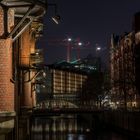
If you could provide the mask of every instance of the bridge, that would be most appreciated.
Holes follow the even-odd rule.
[[[37,104],[36,109],[46,109],[44,108],[48,109],[52,108],[50,109],[54,108],[52,109],[57,108],[62,108],[60,109],[65,108],[79,108],[78,104],[78,100],[77,102],[74,100],[63,99],[59,98],[60,99],[47,99],[42,101]]]
[[[44,116],[49,114],[54,115],[59,114],[57,115],[62,114],[78,114],[87,113],[85,114],[90,113],[90,114],[93,113],[100,113],[104,111],[102,109],[98,109],[98,108],[94,106],[95,107],[91,106],[78,106],[78,102],[77,100],[77,105],[75,101],[74,102],[66,100],[56,99],[48,100],[48,99],[43,101],[38,104],[37,105],[33,110],[33,115],[38,116]]]
[[[79,108],[65,108],[61,109],[37,109],[33,110],[33,116],[40,116],[53,115],[68,114],[88,114],[97,113],[101,113],[104,111],[101,109],[93,109]]]

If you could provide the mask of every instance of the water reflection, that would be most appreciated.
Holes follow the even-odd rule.
[[[44,117],[38,118],[40,117],[35,118],[33,122],[31,131],[32,135],[32,140],[64,140],[68,139],[69,140],[71,139],[74,140],[76,136],[75,134],[76,134],[78,130],[77,126],[77,117],[76,115],[72,115],[64,116],[66,115],[61,115],[59,116],[52,116]],[[79,139],[81,139],[80,137]]]
[[[66,140],[86,140],[86,135],[80,134],[68,134]]]
[[[78,122],[77,115],[62,115],[64,114],[56,116],[38,117],[34,118],[32,123],[31,134],[31,140],[129,140],[129,138],[113,132],[106,130],[100,130],[99,132],[96,130],[92,130],[89,128],[88,127],[89,124],[87,124],[83,121]],[[130,140],[132,139],[131,137]]]

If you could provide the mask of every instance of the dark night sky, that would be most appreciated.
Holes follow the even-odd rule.
[[[107,54],[105,48],[109,47],[110,41],[110,37],[112,33],[119,34],[123,34],[124,32],[128,32],[132,31],[132,26],[133,16],[135,13],[140,11],[140,0],[85,0],[56,0],[58,1],[49,0],[49,4],[50,3],[56,2],[58,5],[58,13],[60,14],[61,18],[61,22],[59,25],[55,25],[50,18],[52,14],[53,16],[54,11],[54,7],[49,6],[46,15],[44,19],[44,37],[39,40],[39,46],[41,46],[46,49],[45,50],[45,55],[46,63],[52,63],[59,60],[64,59],[66,59],[66,47],[58,45],[54,46],[49,46],[47,42],[48,38],[59,38],[57,39],[65,38],[68,36],[70,36],[74,38],[80,38],[80,40],[84,42],[88,42],[89,41],[92,47],[95,48],[95,44],[97,43],[103,48],[104,48],[100,54],[102,56],[106,54]],[[86,56],[90,53],[94,55],[95,54],[95,50],[90,50],[86,49],[88,50],[81,50],[81,57],[85,57]],[[74,57],[74,49],[72,53]]]

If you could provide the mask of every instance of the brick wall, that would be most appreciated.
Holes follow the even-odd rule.
[[[35,72],[34,74],[30,69],[27,70],[23,70],[22,73],[23,82],[22,83],[22,91],[23,93],[21,95],[21,106],[25,108],[32,108],[33,105],[35,101],[32,100],[35,100],[35,95],[32,90],[32,82],[34,81],[30,79],[34,76]],[[34,52],[35,50],[35,41],[32,37],[30,33],[30,28],[31,27],[27,28],[24,32],[21,37],[21,58],[20,56],[21,60],[20,63],[22,67],[25,67],[30,68],[30,54]],[[29,82],[24,82],[27,81]]]
[[[13,112],[14,110],[14,87],[13,83],[10,82],[10,80],[12,76],[12,46],[11,48],[12,42],[10,38],[7,39],[0,39],[0,112]],[[8,14],[8,30],[9,32],[12,26],[13,26],[13,22],[14,12],[10,10],[9,9]],[[0,6],[0,36],[2,36],[4,32],[4,26],[3,15],[3,10]]]

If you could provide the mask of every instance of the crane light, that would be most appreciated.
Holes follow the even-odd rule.
[[[70,38],[68,38],[69,43],[71,41],[73,40]]]
[[[80,46],[83,44],[80,42],[77,44]]]
[[[99,47],[97,47],[96,50],[99,51],[102,49]]]

